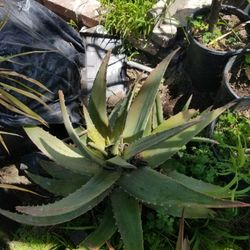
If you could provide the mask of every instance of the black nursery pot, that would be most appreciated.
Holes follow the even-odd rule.
[[[189,76],[195,88],[200,91],[205,92],[214,92],[219,89],[222,77],[222,73],[225,66],[229,58],[240,53],[243,49],[232,51],[218,51],[207,48],[206,46],[200,43],[192,36],[190,24],[188,24],[187,31],[190,44],[187,50],[187,54],[186,59],[184,65],[185,69]],[[239,9],[232,6],[223,5],[221,12],[225,14],[234,14],[243,22],[250,20],[250,17],[246,13]],[[191,17],[192,19],[196,17],[208,14],[210,10],[210,5],[195,12]]]
[[[233,100],[241,98],[241,97],[237,95],[237,94],[232,88],[230,83],[231,75],[231,71],[233,67],[236,67],[242,63],[242,60],[244,60],[244,56],[242,53],[238,55],[231,58],[230,58],[225,67],[223,73],[223,77],[222,82],[215,101],[214,107],[218,107],[223,105]]]

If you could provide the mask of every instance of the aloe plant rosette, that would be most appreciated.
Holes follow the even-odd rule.
[[[102,223],[96,230],[86,238],[82,244],[86,247],[96,249],[106,242],[114,233],[118,229],[123,240],[125,249],[130,250],[138,250],[143,249],[143,238],[141,218],[141,204],[155,208],[164,207],[167,213],[176,216],[181,216],[183,209],[185,217],[205,217],[214,213],[211,208],[243,207],[249,205],[245,203],[224,199],[230,196],[230,191],[220,187],[202,182],[173,171],[167,175],[160,173],[157,169],[228,107],[226,106],[212,111],[207,110],[200,114],[196,110],[186,109],[167,120],[163,119],[158,93],[161,80],[168,65],[175,52],[172,53],[158,65],[145,82],[138,93],[133,88],[126,96],[113,110],[109,117],[106,110],[106,70],[110,55],[110,51],[102,63],[94,83],[88,106],[83,110],[86,127],[86,131],[82,132],[80,128],[74,129],[69,119],[64,102],[63,92],[59,93],[60,103],[66,129],[75,146],[70,145],[55,137],[39,127],[28,127],[24,128],[29,137],[43,153],[53,161],[42,161],[41,165],[50,174],[51,178],[44,177],[27,172],[28,176],[36,183],[45,189],[64,198],[50,204],[35,206],[21,206],[15,207],[19,213],[15,213],[0,209],[1,214],[21,223],[39,226],[44,226],[62,223],[73,219],[85,213],[105,199],[107,206]]]

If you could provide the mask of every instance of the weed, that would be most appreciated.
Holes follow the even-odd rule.
[[[105,10],[105,12],[103,15],[105,28],[112,34],[118,35],[124,38],[127,38],[131,36],[134,38],[139,38],[143,37],[145,38],[149,35],[153,28],[156,22],[156,18],[149,16],[148,12],[156,2],[156,0],[134,0],[136,1],[130,0],[115,0],[111,1],[107,0],[101,0],[101,3]]]

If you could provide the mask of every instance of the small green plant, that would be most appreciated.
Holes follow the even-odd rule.
[[[46,250],[59,249],[60,245],[61,244],[57,241],[55,236],[46,230],[42,230],[37,228],[33,228],[25,226],[21,226],[14,234],[12,240],[9,242],[9,246],[10,250]]]
[[[250,66],[250,53],[248,52],[246,52],[244,56],[245,56],[244,60],[245,59],[244,61],[246,65]]]
[[[250,162],[249,158],[250,138],[250,129],[249,131],[250,124],[250,120],[241,113],[239,112],[228,112],[223,113],[219,118],[214,130],[213,138],[219,142],[219,144],[216,148],[218,151],[220,159],[221,158],[228,161],[230,168],[225,168],[224,174],[228,174],[233,173],[237,176],[239,180],[243,180],[250,184]]]
[[[135,38],[145,38],[149,35],[153,28],[157,20],[153,17],[150,17],[148,13],[153,6],[156,2],[156,0],[112,0],[114,1],[106,0],[101,0],[101,3],[105,11],[103,15],[104,20],[104,24],[107,30],[112,34],[118,35],[124,38],[132,37]]]
[[[161,208],[171,216],[182,216],[183,207],[185,217],[197,218],[210,216],[214,214],[212,208],[245,207],[250,205],[245,203],[224,199],[232,196],[230,190],[194,179],[174,171],[164,174],[159,171],[159,166],[165,162],[182,148],[189,141],[228,108],[232,104],[211,111],[207,110],[200,114],[195,110],[185,110],[167,120],[163,120],[163,114],[158,92],[163,75],[171,59],[176,54],[175,50],[155,68],[138,92],[136,86],[130,90],[126,97],[116,106],[108,117],[106,107],[106,73],[110,52],[105,58],[96,77],[89,100],[88,109],[84,107],[83,111],[86,124],[86,128],[80,128],[74,129],[69,119],[64,101],[63,93],[59,91],[59,96],[65,127],[74,144],[68,144],[50,134],[40,127],[24,127],[26,133],[39,149],[48,157],[54,161],[42,161],[41,165],[52,178],[37,175],[27,172],[28,177],[45,189],[56,195],[63,196],[63,198],[47,205],[32,206],[16,206],[17,214],[0,208],[0,213],[18,222],[38,226],[43,226],[59,224],[76,218],[90,210],[102,201],[105,207],[103,219],[98,228],[83,241],[82,245],[94,249],[100,247],[118,230],[121,236],[126,250],[139,250],[144,249],[141,216],[141,206],[145,205],[157,210]]]

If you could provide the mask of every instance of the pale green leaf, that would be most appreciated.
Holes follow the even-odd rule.
[[[149,149],[141,153],[142,158],[152,167],[156,167],[160,165],[170,158],[173,155],[177,152],[185,145],[195,136],[198,134],[215,119],[228,108],[232,104],[225,106],[212,111],[208,111],[204,112],[199,116],[194,119],[200,119],[200,122],[190,127],[173,137],[172,137],[157,145],[153,146]],[[155,129],[158,131],[159,129]]]
[[[119,181],[119,183],[124,190],[137,199],[143,202],[150,204],[161,206],[170,206],[180,208],[187,207],[191,207],[195,208],[197,207],[214,208],[241,207],[246,207],[250,206],[250,204],[235,201],[225,200],[219,199],[212,196],[206,195],[191,189],[181,183],[170,177],[159,173],[156,171],[146,167],[144,168],[140,168],[124,175]]]
[[[75,191],[75,192],[60,200],[50,204],[38,206],[20,206],[16,207],[17,211],[28,214],[34,216],[42,216],[40,217],[54,216],[62,214],[66,214],[71,212],[85,205],[106,191],[118,180],[120,176],[120,172],[112,172],[104,170],[94,176],[85,184],[79,189]]]
[[[106,162],[108,166],[118,167],[128,169],[136,169],[136,166],[133,165],[128,162],[119,156],[115,156],[115,157],[108,159]]]
[[[112,203],[113,211],[117,225],[123,241],[125,250],[143,250],[143,236],[141,219],[141,215],[139,203],[134,198],[130,196],[120,189],[119,189],[112,193],[111,198]]]
[[[54,225],[66,222],[78,217],[83,214],[89,211],[90,210],[103,200],[109,193],[110,192],[104,192],[99,196],[87,203],[81,207],[71,212],[65,214],[53,216],[48,216],[42,217],[19,214],[0,209],[0,213],[8,218],[17,222],[29,225],[38,226],[45,226]]]
[[[84,116],[87,128],[88,138],[94,142],[92,143],[94,143],[99,146],[101,150],[105,150],[105,139],[98,131],[93,123],[85,106],[83,106]]]
[[[65,127],[70,137],[75,144],[84,156],[94,161],[98,164],[103,165],[104,163],[103,159],[103,155],[98,152],[90,150],[82,141],[78,135],[73,127],[69,118],[65,104],[64,96],[62,91],[59,91],[59,98],[61,109]]]
[[[108,125],[109,127],[106,105],[106,76],[109,59],[110,59],[111,51],[108,51],[107,55],[105,56],[94,81],[91,93],[89,100],[88,111],[89,109],[90,116],[97,129],[105,138],[109,136]]]
[[[92,161],[88,159],[81,155],[77,149],[70,147],[62,141],[54,136],[53,136],[41,128],[39,127],[24,127],[25,131],[34,144],[48,157],[54,161],[59,165],[74,172],[83,174],[92,175],[96,173],[100,170],[100,167]]]
[[[85,176],[81,176],[77,178],[73,179],[65,179],[61,180],[50,178],[45,177],[31,173],[27,171],[25,171],[28,177],[35,183],[44,189],[56,195],[65,196],[66,196],[72,193],[82,186],[82,185],[86,183],[89,178]]]
[[[174,55],[176,54],[177,50],[173,52],[165,59],[152,71],[140,90],[138,94],[135,98],[132,104],[128,114],[124,131],[123,136],[126,140],[130,142],[137,138],[141,137],[146,126],[148,121],[149,116],[157,94],[162,78],[164,75],[165,71]]]
[[[95,231],[89,235],[87,237],[80,245],[86,247],[90,249],[99,249],[105,242],[111,238],[113,234],[117,231],[117,227],[115,223],[115,220],[113,215],[112,208],[109,206],[107,206],[105,211],[104,216],[101,223]]]
[[[150,135],[142,138],[135,142],[131,144],[125,149],[123,157],[126,160],[128,160],[139,153],[155,145],[157,145],[163,141],[176,135],[180,133],[184,130],[192,126],[199,121],[195,121],[193,122],[189,122],[176,127],[168,130],[153,134]]]

